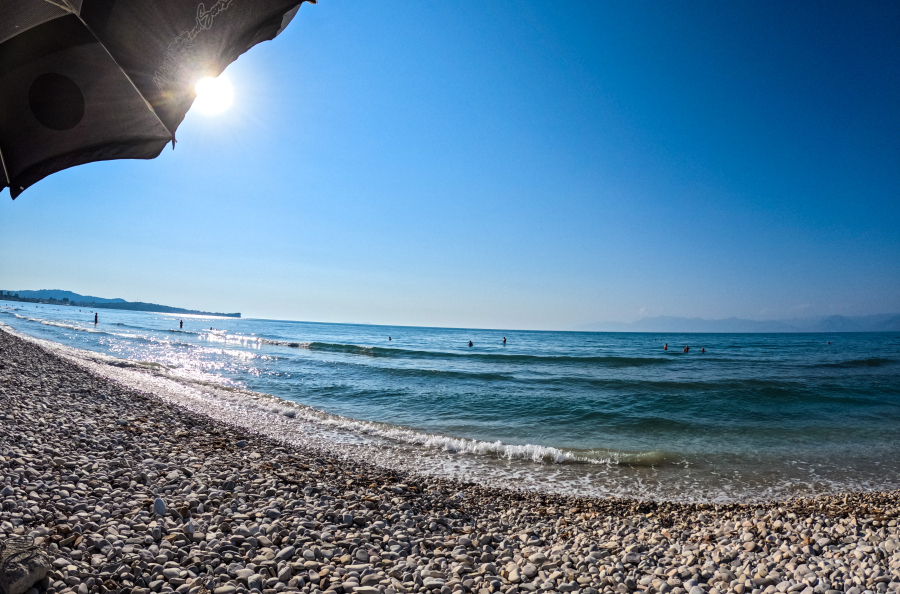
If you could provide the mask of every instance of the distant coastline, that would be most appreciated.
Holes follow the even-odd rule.
[[[187,309],[143,302],[130,302],[120,299],[103,299],[99,301],[94,301],[100,298],[85,296],[67,291],[44,290],[38,291],[10,291],[0,290],[0,300],[76,307],[94,309],[110,309],[159,313],[240,318],[241,313],[218,313]]]
[[[844,316],[838,315],[777,320],[750,320],[733,317],[725,319],[711,320],[699,318],[672,317],[664,316],[640,319],[632,323],[610,322],[599,322],[572,328],[577,331],[604,332],[733,333],[812,333],[835,332],[900,332],[900,314],[894,313],[863,316]]]

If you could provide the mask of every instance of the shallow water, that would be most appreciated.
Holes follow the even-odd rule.
[[[900,488],[900,337],[897,333],[835,334],[682,334],[541,332],[394,327],[186,317],[100,309],[100,324],[93,326],[93,313],[75,308],[0,302],[0,319],[18,331],[69,346],[129,360],[151,362],[186,384],[211,383],[266,393],[322,412],[301,408],[281,421],[322,425],[322,439],[373,446],[381,462],[483,482],[572,493],[696,500],[763,499],[851,490]]]

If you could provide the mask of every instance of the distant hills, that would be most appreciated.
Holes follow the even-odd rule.
[[[120,298],[109,299],[82,295],[70,291],[58,290],[38,290],[8,291],[2,290],[0,294],[0,300],[51,304],[93,309],[110,309],[191,315],[215,316],[241,318],[241,313],[217,313],[200,311],[142,302],[129,302]]]
[[[126,300],[119,298],[108,299],[98,297],[81,295],[70,291],[58,290],[48,290],[44,290],[16,291],[12,291],[13,294],[18,294],[21,298],[52,299],[60,301],[67,299],[70,301],[87,302],[100,304],[101,303],[126,303]]]
[[[900,314],[878,314],[866,316],[842,316],[838,315],[780,320],[750,320],[733,317],[725,319],[713,320],[698,318],[671,317],[665,316],[644,318],[632,323],[600,322],[576,328],[581,331],[704,333],[774,333],[797,332],[869,332],[900,331]]]

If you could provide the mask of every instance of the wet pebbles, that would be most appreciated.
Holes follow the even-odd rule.
[[[30,537],[50,555],[52,570],[29,594],[179,593],[184,594],[270,594],[292,592],[336,594],[580,592],[584,594],[643,592],[650,594],[823,594],[897,591],[900,586],[900,492],[856,494],[755,505],[681,504],[614,499],[589,499],[494,489],[386,470],[314,448],[291,447],[212,420],[102,378],[0,329],[0,538]]]

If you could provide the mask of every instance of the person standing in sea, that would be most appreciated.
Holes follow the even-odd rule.
[[[94,324],[97,325],[98,323],[98,315],[95,311],[95,315]]]

